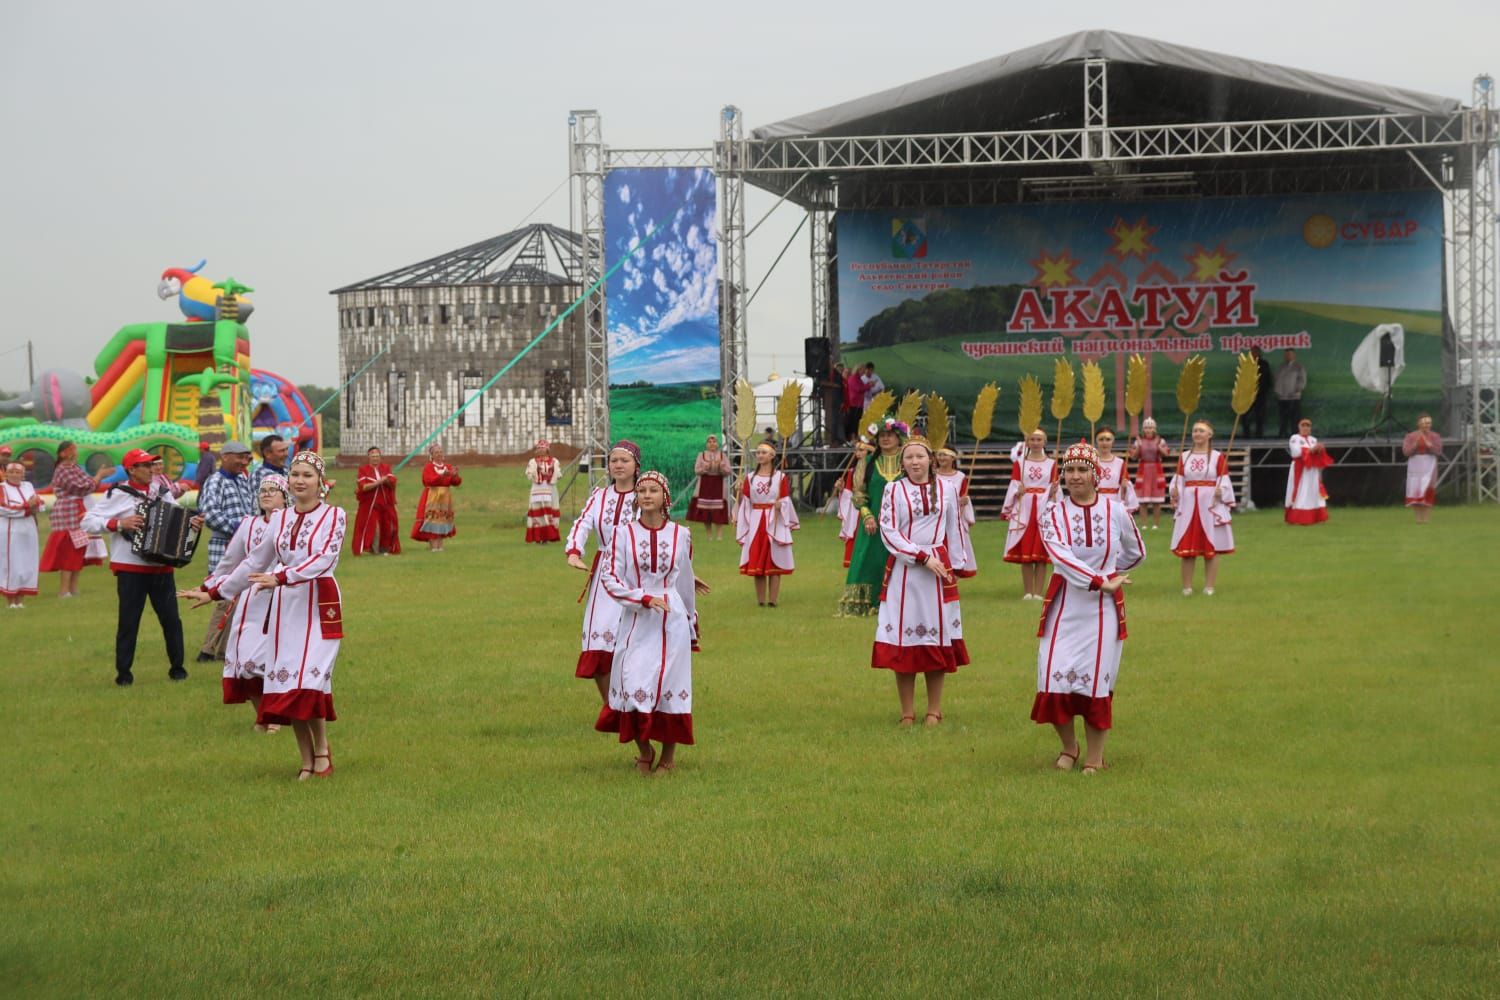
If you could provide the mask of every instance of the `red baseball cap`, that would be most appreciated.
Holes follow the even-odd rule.
[[[150,464],[156,460],[156,456],[142,449],[137,448],[129,450],[123,457],[122,464],[127,468],[142,464]]]

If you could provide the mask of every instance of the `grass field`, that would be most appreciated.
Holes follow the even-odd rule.
[[[339,664],[334,778],[297,785],[293,734],[254,735],[248,708],[220,706],[217,672],[190,664],[191,680],[171,685],[148,615],[132,690],[112,687],[112,581],[91,569],[76,602],[34,597],[24,612],[0,612],[9,765],[3,778],[0,991],[10,996],[723,995],[1492,996],[1500,969],[1500,791],[1495,775],[1499,628],[1492,613],[1500,522],[1493,509],[1444,507],[1421,529],[1400,509],[1336,509],[1325,527],[1289,529],[1274,511],[1240,517],[1215,598],[1181,598],[1165,531],[1146,534],[1150,560],[1132,576],[1130,624],[1107,773],[1090,778],[1051,771],[1055,737],[1031,722],[1037,605],[1016,600],[1018,573],[999,562],[999,524],[979,526],[980,576],[962,586],[966,637],[976,662],[950,679],[941,729],[898,732],[892,679],[867,667],[874,622],[831,618],[842,575],[833,522],[808,515],[779,610],[757,610],[731,542],[699,543],[698,573],[717,588],[701,604],[704,652],[695,661],[696,734],[673,778],[636,777],[627,750],[591,730],[597,700],[591,684],[573,679],[581,577],[558,551],[521,544],[525,489],[514,469],[474,470],[458,494],[458,536],[444,553],[347,560],[340,568],[348,633]]]
[[[722,425],[721,401],[718,394],[718,382],[701,384],[654,386],[609,389],[611,438],[633,440],[641,447],[643,461],[667,475],[674,485],[674,509],[685,514],[689,497],[688,491],[694,476],[694,458],[703,450],[706,437]]]

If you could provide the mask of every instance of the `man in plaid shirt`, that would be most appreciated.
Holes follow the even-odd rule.
[[[240,523],[255,512],[255,499],[250,476],[245,472],[251,457],[250,447],[241,442],[229,441],[221,449],[219,468],[204,484],[199,496],[198,511],[210,529],[208,573],[213,573]],[[197,658],[199,662],[222,658],[227,637],[223,625],[232,607],[232,601],[221,601],[216,604]]]

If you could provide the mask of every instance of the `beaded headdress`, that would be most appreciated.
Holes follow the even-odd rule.
[[[258,490],[262,491],[269,487],[274,489],[281,494],[284,506],[289,507],[293,504],[287,479],[278,473],[267,474],[262,480]]]
[[[670,510],[671,504],[671,494],[669,481],[665,475],[657,471],[652,470],[644,473],[637,478],[637,490],[642,482],[653,482],[660,486],[664,494],[664,509]]]
[[[1065,470],[1070,465],[1083,464],[1089,467],[1097,484],[1099,477],[1099,468],[1096,450],[1086,442],[1080,442],[1070,446],[1063,454],[1059,467]]]
[[[329,487],[326,479],[325,462],[317,453],[310,450],[296,452],[289,464],[288,469],[300,463],[308,465],[314,469],[319,477],[320,487],[319,493],[320,499],[326,497],[329,491]]]
[[[624,451],[632,456],[639,465],[641,457],[640,448],[633,442],[627,439],[621,439],[611,447],[610,452],[619,451]]]

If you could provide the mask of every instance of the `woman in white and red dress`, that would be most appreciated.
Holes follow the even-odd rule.
[[[222,589],[238,570],[247,579],[229,588],[240,592],[222,626],[228,633],[224,648],[224,665],[222,679],[222,699],[224,704],[252,704],[257,715],[256,731],[275,732],[280,725],[259,723],[264,677],[269,664],[272,647],[266,623],[272,591],[264,588],[248,588],[248,573],[266,568],[251,560],[251,553],[260,546],[264,555],[274,513],[290,506],[291,496],[286,478],[275,473],[264,476],[258,491],[259,513],[242,519],[217,565],[200,589],[179,591],[178,597],[194,599],[194,608],[211,602],[210,592]]]
[[[1414,510],[1416,523],[1429,523],[1431,510],[1436,501],[1438,459],[1442,454],[1443,443],[1440,436],[1432,430],[1432,418],[1423,412],[1417,419],[1417,429],[1407,434],[1403,441],[1403,453],[1408,459],[1405,495],[1405,504]]]
[[[1132,517],[1140,507],[1133,483],[1129,477],[1126,459],[1113,453],[1115,438],[1114,432],[1104,427],[1095,434],[1096,463],[1099,471],[1098,493],[1118,500]]]
[[[1288,449],[1293,460],[1289,470],[1284,504],[1285,508],[1284,517],[1287,524],[1310,525],[1327,521],[1327,493],[1322,481],[1322,470],[1333,464],[1333,460],[1319,440],[1312,433],[1312,421],[1304,417],[1298,424],[1298,432],[1289,439]]]
[[[560,513],[556,486],[560,473],[560,465],[550,454],[550,442],[540,439],[535,444],[534,455],[528,462],[525,475],[531,483],[525,542],[544,544],[561,540],[559,531]]]
[[[871,662],[872,667],[895,672],[903,729],[914,724],[915,675],[924,675],[927,695],[926,726],[936,726],[943,720],[942,701],[945,675],[970,662],[964,641],[955,572],[966,568],[960,532],[959,498],[951,486],[933,474],[932,452],[924,438],[914,436],[901,448],[902,476],[886,486],[882,496],[879,523],[880,537],[889,553]]]
[[[935,475],[953,488],[959,504],[958,526],[963,558],[963,569],[955,569],[955,575],[961,578],[974,577],[977,573],[977,562],[972,541],[972,532],[976,519],[973,503],[968,493],[969,480],[966,474],[958,468],[958,453],[951,448],[943,447],[934,452]]]
[[[23,608],[24,597],[38,594],[39,534],[36,514],[43,504],[31,483],[25,481],[25,466],[19,461],[10,461],[3,466],[3,478],[0,482],[0,593],[5,596],[9,609]]]
[[[444,449],[435,443],[429,449],[429,461],[424,467],[422,475],[423,490],[418,503],[411,539],[419,541],[427,541],[431,552],[443,551],[444,541],[456,535],[455,513],[452,490],[462,484],[462,478],[457,469],[446,461]]]
[[[1066,496],[1058,498],[1043,515],[1043,537],[1055,568],[1038,628],[1037,692],[1030,715],[1034,722],[1054,725],[1062,746],[1053,766],[1070,771],[1079,758],[1075,718],[1082,715],[1087,735],[1087,754],[1082,773],[1092,774],[1104,768],[1104,742],[1112,723],[1112,703],[1126,632],[1123,586],[1129,584],[1128,571],[1145,559],[1144,547],[1134,521],[1117,498],[1098,493],[1099,470],[1094,449],[1083,442],[1070,447],[1061,459]]]
[[[1213,428],[1206,420],[1199,420],[1192,425],[1192,447],[1181,456],[1169,490],[1174,507],[1173,553],[1181,559],[1181,579],[1184,596],[1191,596],[1196,558],[1204,561],[1204,594],[1211,597],[1215,592],[1219,556],[1233,553],[1232,510],[1236,502],[1232,482],[1227,474],[1227,457],[1212,447]]]
[[[1144,507],[1151,519],[1150,530],[1157,530],[1159,526],[1161,507],[1167,496],[1167,484],[1164,471],[1166,461],[1171,455],[1170,444],[1158,434],[1156,421],[1148,417],[1142,423],[1140,437],[1132,441],[1128,450],[1128,459],[1137,463],[1135,490],[1139,504]]]
[[[640,450],[632,441],[622,440],[614,445],[606,459],[611,483],[593,490],[568,535],[566,549],[567,565],[590,574],[579,601],[586,601],[582,622],[581,651],[575,670],[575,677],[594,680],[602,701],[607,704],[610,668],[616,643],[620,606],[604,591],[600,563],[609,557],[614,536],[621,526],[636,519],[635,483],[639,472]],[[591,563],[584,563],[582,556],[591,534],[597,534],[597,547]]]
[[[235,598],[252,586],[271,590],[264,626],[270,648],[257,722],[293,726],[303,762],[297,780],[331,775],[333,767],[327,736],[327,723],[336,720],[331,684],[342,635],[341,593],[334,576],[347,528],[345,510],[323,502],[328,490],[323,459],[313,451],[299,451],[292,458],[286,477],[295,506],[273,513],[262,538],[247,555],[245,561],[228,579],[205,594],[214,600]]]
[[[717,435],[707,436],[705,450],[696,457],[694,470],[696,478],[686,517],[688,521],[706,525],[705,537],[714,540],[722,539],[724,525],[729,524],[728,493],[727,486],[734,471],[728,455],[720,449]]]
[[[675,748],[681,744],[693,745],[691,657],[697,647],[696,590],[707,591],[693,576],[692,543],[689,531],[669,520],[670,490],[666,476],[652,470],[641,475],[635,486],[639,519],[620,526],[613,536],[609,556],[599,573],[608,594],[620,607],[619,638],[612,661],[606,701],[595,725],[597,731],[618,733],[620,743],[635,742],[637,750],[635,764],[639,773],[670,772],[675,768]],[[650,741],[662,744],[659,761]]]
[[[847,570],[850,565],[861,520],[854,502],[854,479],[856,472],[860,467],[860,460],[870,454],[875,448],[868,442],[862,438],[855,443],[854,452],[840,480],[840,491],[837,510],[840,524],[839,537],[844,542],[843,567]]]
[[[1041,540],[1039,518],[1047,503],[1056,479],[1055,461],[1046,455],[1047,437],[1044,430],[1036,429],[1027,436],[1027,451],[1013,466],[1012,476],[1002,508],[1002,518],[1008,523],[1004,561],[1020,565],[1023,585],[1023,600],[1042,599],[1048,558]]]
[[[776,469],[776,448],[768,442],[762,442],[755,449],[756,468],[742,483],[736,513],[736,540],[743,545],[739,568],[740,574],[753,577],[759,606],[776,607],[779,596],[781,577],[794,571],[792,532],[801,526],[790,496],[790,484],[784,473]]]

